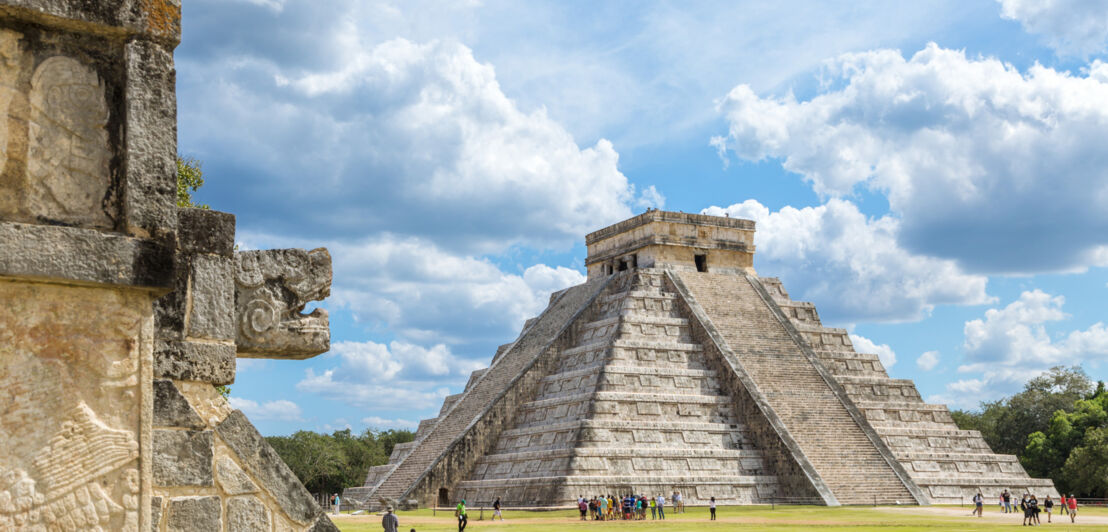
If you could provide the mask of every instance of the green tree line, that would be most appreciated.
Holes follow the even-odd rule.
[[[1102,380],[1094,387],[1092,381],[1079,366],[1067,367],[1057,366],[1029,381],[1021,392],[997,401],[982,403],[979,411],[953,411],[952,416],[961,429],[979,430],[994,452],[1016,455],[1029,474],[1034,477],[1052,479],[1059,491],[1081,497],[1108,497],[1108,393]]]
[[[363,485],[370,466],[386,464],[395,444],[413,441],[414,433],[407,430],[364,431],[361,435],[354,435],[351,430],[345,429],[328,435],[309,431],[299,431],[289,436],[274,436],[265,438],[311,493],[342,493],[344,488]]]

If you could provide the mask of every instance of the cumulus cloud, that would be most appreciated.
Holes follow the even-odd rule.
[[[415,430],[418,426],[418,421],[402,419],[387,419],[376,416],[362,418],[362,423],[375,430],[399,429],[410,430]]]
[[[993,58],[967,58],[964,52],[942,48],[932,43],[908,59],[892,49],[846,54],[828,62],[819,94],[802,102],[792,96],[760,97],[747,85],[736,86],[718,105],[730,124],[727,145],[743,160],[783,159],[783,168],[803,176],[821,196],[846,197],[862,187],[885,194],[898,223],[897,243],[910,252],[956,260],[967,270],[994,273],[1023,273],[1076,270],[1107,263],[1103,248],[1108,241],[1108,154],[1101,139],[1108,138],[1108,69],[1097,63],[1079,75],[1035,65],[1024,72]]]
[[[303,421],[301,409],[296,403],[288,400],[278,400],[261,403],[251,400],[234,396],[230,396],[228,400],[232,407],[243,411],[249,418],[257,420],[292,421],[296,422]]]
[[[896,362],[896,355],[893,349],[887,344],[877,344],[868,338],[851,333],[850,338],[857,352],[869,354],[876,354],[886,369],[891,368]]]
[[[894,217],[868,218],[850,201],[832,199],[823,205],[798,209],[787,206],[774,213],[754,199],[726,207],[714,206],[703,210],[704,214],[721,215],[751,219],[757,223],[755,265],[761,275],[780,277],[794,298],[816,302],[822,316],[829,322],[892,321],[920,319],[937,304],[978,304],[988,302],[985,277],[963,273],[953,261],[912,254],[897,244],[901,223]]]
[[[925,371],[930,371],[936,367],[940,360],[938,351],[926,351],[919,356],[916,361],[916,366]]]
[[[1004,307],[986,310],[984,318],[966,322],[964,328],[964,347],[966,363],[958,367],[958,372],[968,377],[947,385],[947,393],[953,403],[974,407],[978,402],[1017,392],[1028,379],[1053,366],[1088,363],[1095,364],[1108,360],[1108,329],[1103,322],[1098,322],[1083,330],[1076,330],[1052,338],[1047,329],[1048,324],[1066,320],[1069,316],[1063,311],[1065,297],[1052,295],[1037,289],[1023,292],[1017,300]]]
[[[398,38],[372,46],[358,46],[358,29],[339,27],[331,37],[343,61],[308,65],[259,54],[236,56],[214,79],[186,80],[191,97],[204,100],[205,114],[182,117],[186,128],[204,130],[196,155],[226,168],[247,169],[230,180],[210,180],[208,185],[222,197],[233,197],[250,216],[243,225],[296,234],[321,233],[351,237],[374,231],[421,236],[456,251],[479,254],[501,252],[514,245],[565,249],[596,227],[628,217],[635,202],[654,205],[663,199],[653,187],[639,195],[618,168],[619,155],[608,140],[600,139],[591,146],[579,147],[570,133],[543,110],[523,111],[502,92],[492,65],[479,62],[467,46],[449,41],[413,42]]]
[[[1108,6],[1103,1],[1093,0],[997,0],[1001,5],[1001,16],[1006,19],[1018,21],[1026,32],[1042,36],[1046,43],[1061,54],[1072,55],[1085,55],[1102,52],[1108,44]]]
[[[455,253],[423,238],[382,234],[354,241],[317,241],[248,231],[244,237],[263,248],[327,246],[333,259],[334,283],[332,294],[323,305],[328,308],[350,310],[360,324],[372,330],[386,330],[403,340],[425,345],[443,343],[466,350],[478,344],[484,349],[508,341],[518,333],[526,319],[536,316],[546,307],[551,293],[584,282],[587,276],[575,269],[538,263],[524,268],[502,267],[487,258]],[[487,358],[492,354],[481,351],[478,356]]]
[[[449,394],[446,384],[462,380],[472,371],[486,365],[481,362],[465,360],[454,356],[446,346],[439,344],[429,348],[399,341],[384,344],[369,341],[365,342],[338,342],[327,356],[338,363],[319,373],[312,369],[306,370],[305,377],[295,386],[299,391],[316,394],[332,400],[342,401],[352,406],[380,410],[425,410],[439,405],[444,397]]]
[[[354,244],[336,243],[331,249],[335,262],[336,279],[343,278],[332,297],[334,302],[351,310],[364,322],[379,323],[405,338],[422,342],[445,342],[453,344],[480,341],[502,343],[515,335],[525,320],[536,315],[545,308],[551,292],[584,282],[585,276],[574,269],[536,264],[516,273],[506,272],[487,259],[450,253],[422,239],[385,236]]]

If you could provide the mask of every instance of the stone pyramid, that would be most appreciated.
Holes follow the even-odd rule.
[[[1029,478],[1014,456],[993,454],[978,432],[958,430],[945,406],[923,403],[912,381],[889,378],[876,355],[855,353],[845,330],[821,326],[814,304],[792,301],[778,280],[754,275],[753,221],[660,211],[651,211],[588,235],[588,282],[554,294],[546,311],[526,324],[518,339],[499,348],[489,368],[474,372],[462,393],[447,398],[437,418],[421,421],[414,443],[397,445],[388,464],[371,468],[364,487],[346,489],[348,500],[371,508],[392,500],[404,505],[450,504],[459,499],[485,505],[497,497],[514,506],[566,505],[580,496],[604,493],[682,494],[688,504],[705,503],[710,496],[725,504],[753,504],[781,500],[831,505],[961,503],[979,490],[992,497],[1004,489],[1058,496],[1050,480]]]

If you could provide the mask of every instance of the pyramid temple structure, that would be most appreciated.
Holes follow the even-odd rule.
[[[890,378],[876,355],[855,352],[846,330],[822,326],[814,304],[791,300],[778,278],[756,276],[753,266],[755,223],[749,220],[653,210],[587,235],[588,282],[553,294],[545,312],[527,322],[518,338],[498,349],[488,368],[473,372],[463,392],[446,398],[437,418],[421,421],[414,442],[397,445],[388,464],[371,468],[364,486],[345,490],[347,502],[364,507],[450,504],[464,498],[471,504],[487,504],[496,498],[513,507],[567,505],[583,495],[635,493],[653,495],[681,492],[686,503],[757,504],[778,500],[830,505],[961,503],[979,491],[992,497],[1003,490],[1058,496],[1050,479],[1031,479],[1014,456],[994,454],[977,431],[958,429],[945,406],[925,403],[911,380]]]

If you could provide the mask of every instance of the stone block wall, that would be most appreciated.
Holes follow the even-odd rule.
[[[236,259],[234,253],[234,216],[211,210],[179,208],[177,268],[174,291],[156,302],[156,345],[154,353],[153,470],[152,530],[170,532],[199,530],[248,531],[331,530],[335,529],[313,498],[242,413],[233,409],[214,387],[234,382],[239,318],[236,306]]]
[[[0,2],[0,302],[0,450],[0,530],[101,529],[135,532],[148,529],[152,487],[152,377],[154,334],[153,300],[171,290],[175,218],[175,113],[172,51],[178,37],[178,8],[159,1],[125,8],[119,3],[7,0]]]
[[[990,497],[1006,489],[1014,493],[1028,492],[1058,496],[1050,479],[1030,479],[1015,456],[994,454],[978,431],[959,431],[945,405],[926,404],[911,380],[891,379],[876,355],[855,352],[843,330],[823,327],[814,311],[809,313],[790,310],[808,308],[810,303],[792,301],[778,279],[761,279],[775,302],[828,369],[916,484],[936,503],[960,503],[971,500],[978,491]]]
[[[173,51],[180,37],[180,3],[176,0],[0,0],[0,302],[0,470],[0,530],[226,531],[235,530],[335,530],[319,507],[241,413],[233,410],[213,386],[233,382],[240,326],[235,295],[244,270],[233,254],[234,218],[224,213],[176,208],[176,111]],[[327,251],[283,250],[279,276],[303,270],[290,289],[261,276],[252,287],[313,299],[325,296],[331,280]],[[325,313],[301,318],[277,306],[273,333],[267,356],[286,350],[300,357],[321,353],[329,339]],[[314,328],[304,337],[288,336],[286,324],[302,319]]]

